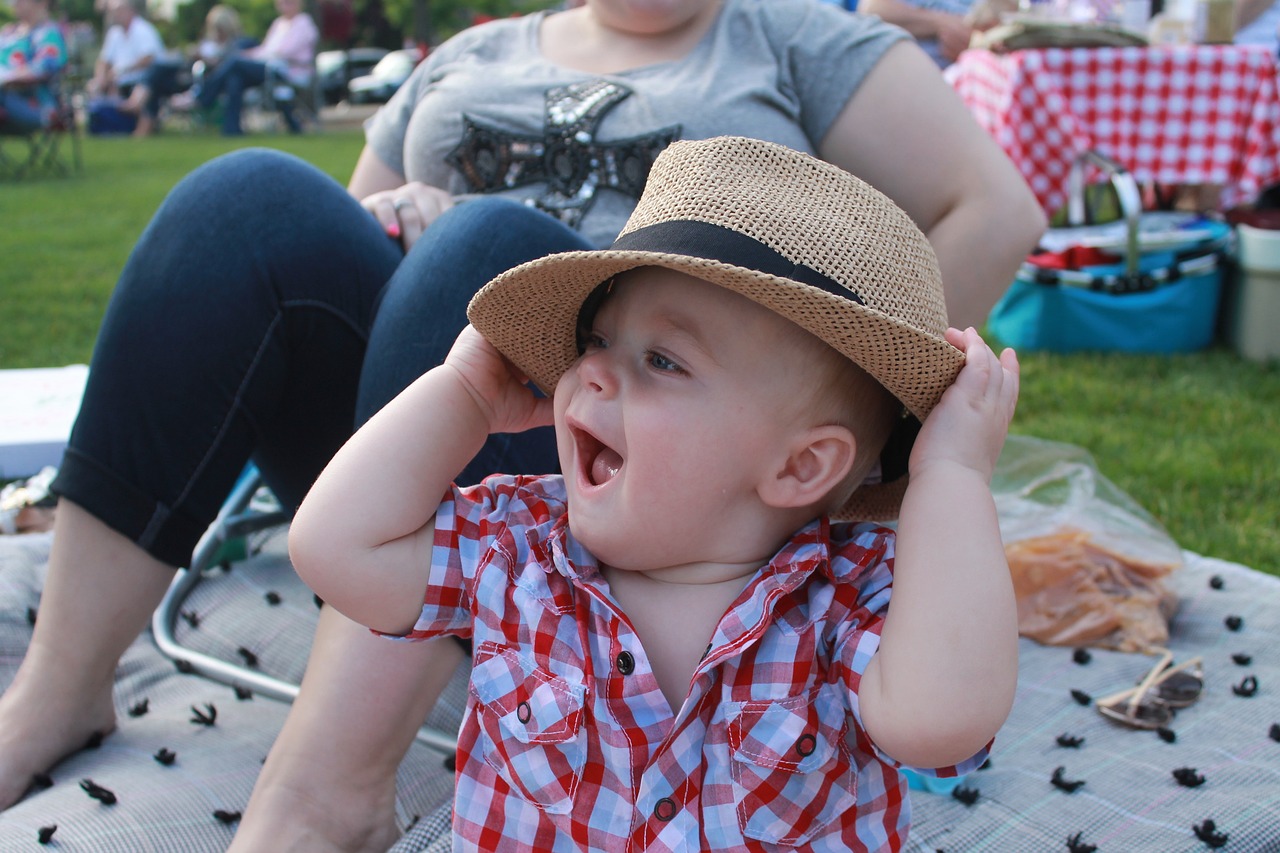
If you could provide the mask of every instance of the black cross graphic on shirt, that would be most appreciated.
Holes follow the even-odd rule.
[[[628,139],[605,142],[596,139],[600,123],[607,112],[633,93],[629,88],[608,81],[596,80],[546,90],[545,129],[543,136],[519,135],[479,123],[465,114],[462,141],[445,157],[447,162],[462,173],[471,192],[489,193],[536,183],[546,183],[546,190],[535,201],[538,207],[575,229],[603,187],[639,198],[654,158],[680,135],[679,125]]]

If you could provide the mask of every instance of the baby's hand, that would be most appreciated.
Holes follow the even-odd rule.
[[[460,333],[445,360],[445,365],[454,369],[472,398],[488,420],[490,433],[515,433],[553,423],[553,408],[550,398],[539,397],[525,384],[526,378],[473,327],[469,325]]]
[[[1020,368],[1013,349],[1005,349],[998,358],[971,326],[964,331],[951,328],[946,333],[947,341],[965,352],[966,361],[954,383],[943,395],[926,420],[915,442],[910,461],[912,475],[938,463],[958,464],[976,472],[989,482],[1005,440],[1018,397]]]

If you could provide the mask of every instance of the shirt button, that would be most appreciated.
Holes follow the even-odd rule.
[[[531,718],[531,708],[528,702],[523,701],[517,706],[516,713],[517,719],[523,724],[527,724]]]
[[[618,654],[615,662],[618,672],[624,676],[629,675],[635,670],[635,662],[633,657],[628,651],[623,651]]]
[[[806,733],[799,738],[796,743],[796,751],[802,757],[806,757],[812,754],[816,748],[816,739],[814,735]]]
[[[670,798],[664,797],[656,802],[654,810],[654,816],[661,821],[666,822],[671,820],[676,814],[678,810],[677,804]]]

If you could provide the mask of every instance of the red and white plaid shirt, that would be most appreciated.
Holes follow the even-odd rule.
[[[437,513],[431,572],[420,619],[408,639],[448,634],[472,638],[474,658],[468,706],[460,732],[454,819],[455,849],[518,851],[581,850],[773,850],[775,845],[814,851],[888,851],[903,848],[909,821],[907,785],[892,761],[877,750],[860,725],[858,683],[876,648],[890,596],[895,532],[871,524],[837,525],[822,519],[808,524],[752,579],[720,621],[683,704],[674,718],[631,625],[611,595],[595,560],[569,533],[562,479],[493,477],[480,486],[451,491]],[[986,750],[962,765],[925,772],[949,777],[975,769],[985,758]]]

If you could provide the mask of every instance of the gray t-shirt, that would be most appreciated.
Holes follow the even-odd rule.
[[[368,145],[384,163],[406,178],[447,189],[454,197],[497,192],[535,204],[581,231],[594,246],[608,246],[621,229],[634,206],[653,159],[670,141],[732,135],[760,138],[812,153],[870,69],[891,45],[909,36],[896,27],[811,0],[726,0],[716,22],[687,57],[611,75],[593,75],[557,66],[540,55],[538,29],[547,12],[493,22],[466,30],[435,49],[365,129]]]

